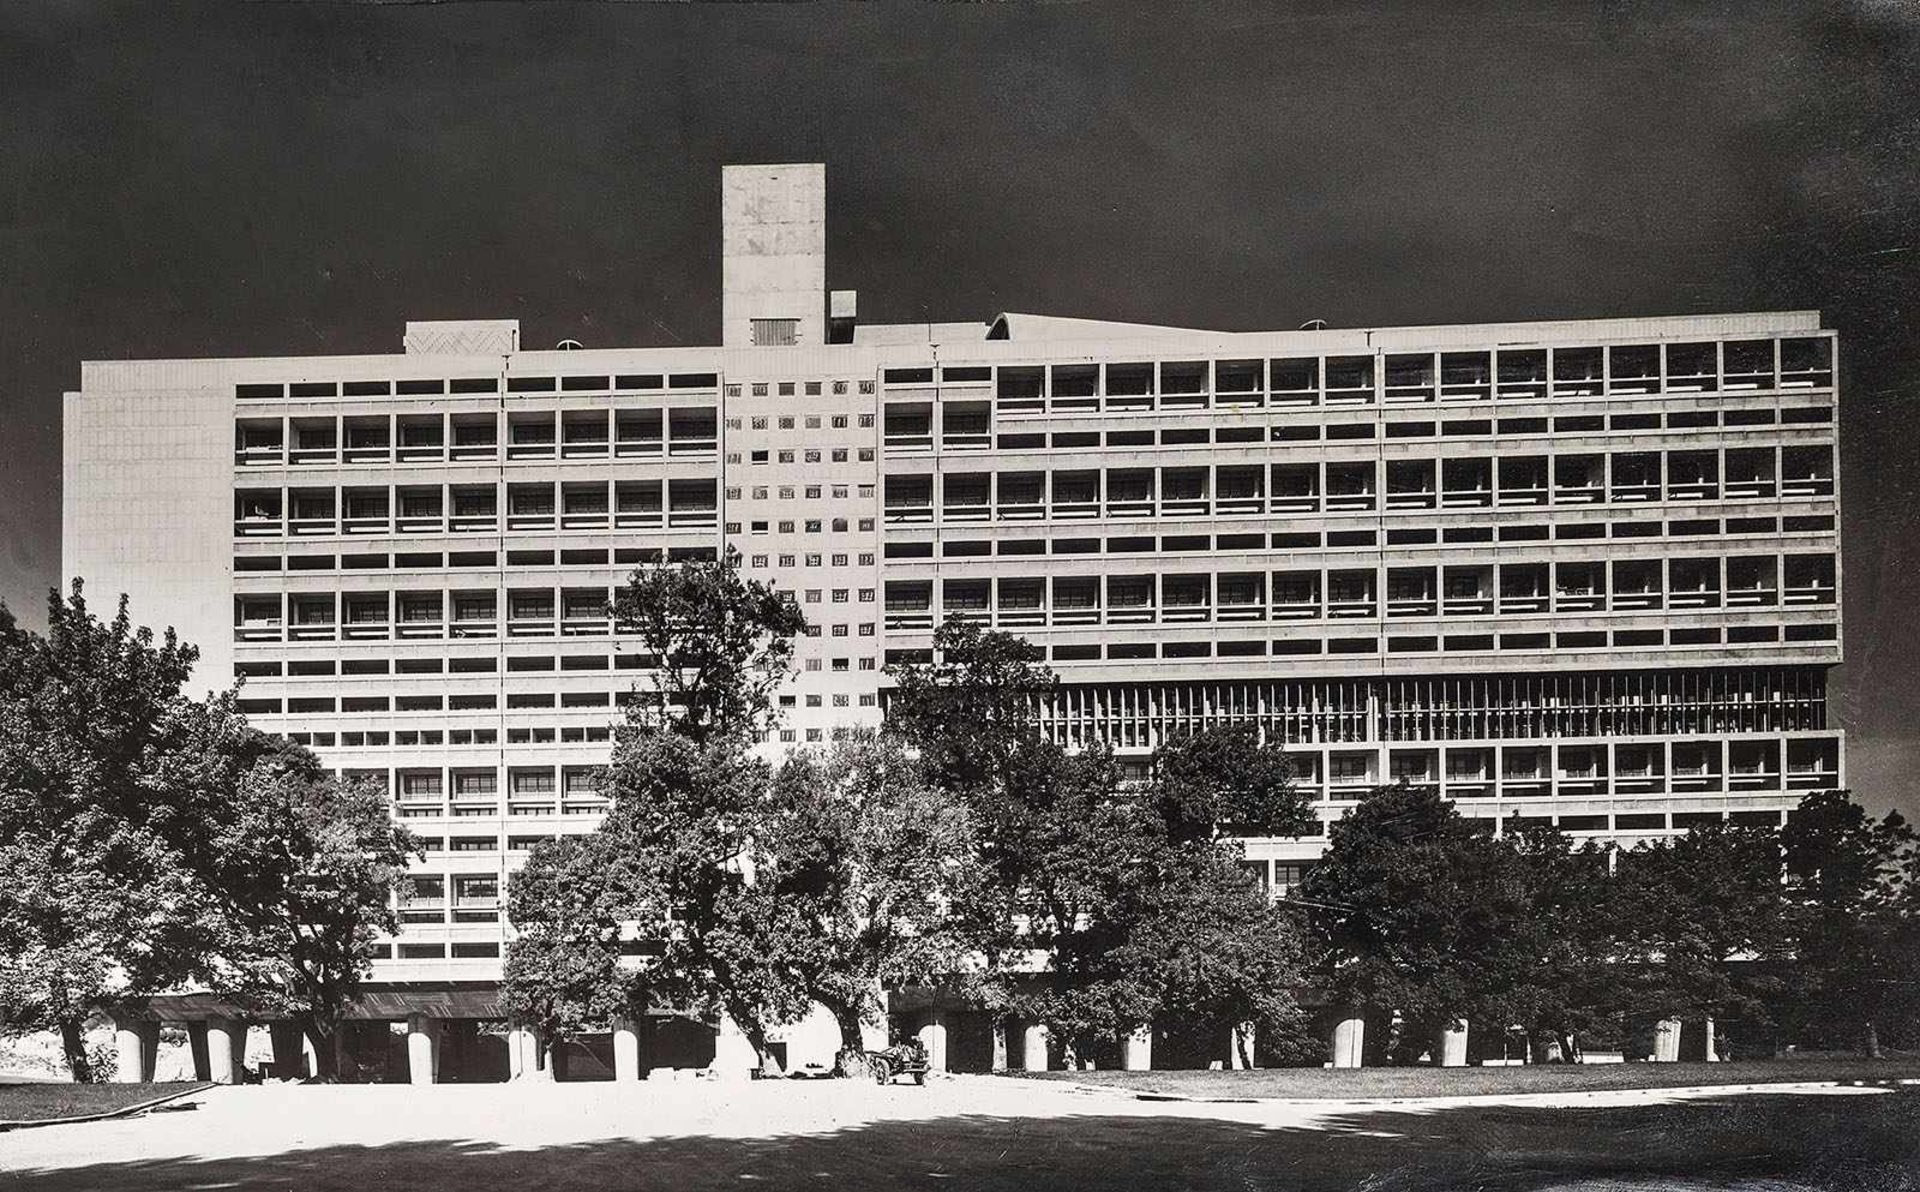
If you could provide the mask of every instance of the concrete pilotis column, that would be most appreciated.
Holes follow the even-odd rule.
[[[1678,1019],[1662,1019],[1655,1025],[1654,1050],[1652,1058],[1654,1062],[1669,1063],[1678,1062],[1682,1032],[1682,1022]]]
[[[1711,1017],[1706,1017],[1703,1022],[1704,1032],[1704,1058],[1706,1062],[1718,1062],[1720,1058],[1717,1049],[1717,1042],[1715,1020]]]
[[[621,1082],[637,1081],[642,1078],[639,1031],[633,1019],[623,1017],[615,1021],[612,1034],[615,1080]]]
[[[407,1045],[410,1083],[417,1085],[428,1085],[438,1082],[442,1023],[437,1019],[421,1013],[413,1013],[407,1017]]]
[[[1365,1018],[1355,1014],[1337,1021],[1333,1029],[1331,1066],[1336,1069],[1359,1068],[1364,1064]]]
[[[516,1081],[527,1081],[540,1079],[540,1070],[538,1040],[534,1030],[523,1026],[511,1027],[506,1035],[510,1079]]]
[[[1152,1070],[1153,1029],[1149,1026],[1135,1031],[1125,1037],[1122,1041],[1122,1065],[1125,1070],[1134,1071]]]
[[[717,1076],[729,1079],[750,1079],[759,1066],[759,1058],[752,1045],[735,1020],[723,1013],[719,1023],[716,1038],[715,1057],[709,1069]]]
[[[206,1025],[206,1046],[208,1062],[208,1079],[216,1083],[227,1084],[241,1083],[245,1044],[245,1025],[233,1019],[210,1019]]]
[[[159,1023],[139,1020],[116,1020],[116,1081],[123,1083],[143,1083],[153,1080],[156,1062],[159,1037]]]
[[[1009,1043],[1008,1039],[1009,1027],[1006,1019],[996,1019],[991,1026],[991,1047],[990,1070],[994,1072],[1003,1072],[1009,1069]]]
[[[1466,1020],[1458,1020],[1449,1028],[1442,1031],[1439,1052],[1439,1059],[1441,1067],[1466,1067],[1468,1055],[1469,1025]]]
[[[943,1011],[936,1009],[930,1011],[918,1032],[918,1039],[925,1049],[931,1070],[944,1072],[949,1070],[948,1027],[947,1014]]]
[[[1022,1063],[1022,1069],[1026,1071],[1044,1071],[1048,1069],[1049,1063],[1048,1051],[1049,1035],[1046,1027],[1038,1022],[1026,1025],[1024,1032]]]
[[[528,1030],[524,1042],[527,1052],[525,1061],[529,1079],[536,1082],[549,1083],[556,1082],[558,1069],[552,1040],[537,1030]]]
[[[301,1056],[305,1064],[305,1071],[308,1076],[316,1076],[319,1071],[319,1063],[315,1046],[310,1036],[301,1030],[300,1034]],[[340,1049],[337,1035],[335,1050],[337,1057]],[[336,1071],[339,1065],[336,1059]]]

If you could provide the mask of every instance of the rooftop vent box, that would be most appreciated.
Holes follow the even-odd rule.
[[[408,321],[405,326],[404,349],[407,355],[499,355],[519,351],[519,320],[446,320],[442,321]]]
[[[834,290],[829,293],[828,326],[828,343],[852,343],[854,339],[854,330],[857,320],[857,293],[853,290]]]

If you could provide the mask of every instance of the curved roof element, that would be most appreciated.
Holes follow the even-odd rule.
[[[1220,335],[1219,331],[1079,318],[1003,312],[989,325],[988,340],[1067,340],[1139,336]]]

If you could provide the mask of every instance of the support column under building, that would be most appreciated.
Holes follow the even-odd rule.
[[[1655,1026],[1654,1040],[1653,1062],[1667,1063],[1678,1062],[1683,1025],[1681,1020],[1676,1018],[1661,1019]]]
[[[918,1032],[918,1039],[925,1050],[931,1071],[949,1071],[948,1025],[947,1016],[943,1010],[935,1009],[929,1011]]]
[[[1341,1019],[1333,1026],[1331,1066],[1336,1069],[1359,1068],[1364,1065],[1365,1020],[1363,1016],[1350,1012],[1350,1016]]]
[[[1464,1067],[1468,1061],[1469,1023],[1465,1020],[1458,1020],[1449,1028],[1442,1030],[1439,1051],[1439,1062],[1441,1067]]]
[[[1135,1071],[1146,1071],[1152,1069],[1153,1035],[1152,1027],[1147,1026],[1133,1032],[1122,1040],[1122,1062],[1124,1070]]]
[[[1704,1060],[1710,1063],[1719,1061],[1715,1020],[1711,1017],[1706,1017],[1703,1022],[1704,1040]]]
[[[242,1084],[246,1031],[245,1024],[233,1019],[219,1018],[208,1020],[205,1026],[206,1051],[208,1064],[207,1079],[220,1084]]]
[[[407,1018],[407,1043],[409,1082],[416,1085],[429,1085],[437,1082],[439,1074],[442,1023],[439,1019],[420,1013],[412,1013]]]
[[[154,1080],[160,1029],[158,1021],[130,1020],[115,1020],[116,1058],[116,1081],[123,1083],[145,1083]]]
[[[1009,1022],[1005,1019],[996,1019],[991,1026],[991,1043],[990,1072],[1006,1072],[1009,1067]]]
[[[1030,1023],[1024,1029],[1022,1064],[1022,1071],[1047,1071],[1049,1064],[1049,1034],[1046,1027],[1040,1023]]]
[[[723,1014],[718,1025],[715,1043],[715,1054],[710,1069],[716,1076],[727,1079],[750,1079],[759,1066],[759,1056],[743,1031],[731,1016]]]
[[[638,1082],[644,1075],[641,1066],[641,1050],[638,1024],[633,1018],[622,1017],[614,1021],[612,1035],[615,1080],[619,1082]]]
[[[516,1026],[509,1030],[507,1037],[510,1079],[517,1081],[553,1081],[553,1070],[550,1056],[543,1055],[542,1042],[537,1032],[528,1027]]]

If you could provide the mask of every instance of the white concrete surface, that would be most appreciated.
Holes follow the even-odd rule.
[[[382,1148],[429,1146],[448,1158],[564,1147],[605,1148],[603,1155],[622,1155],[621,1144],[661,1144],[660,1156],[671,1160],[674,1140],[847,1136],[849,1155],[860,1152],[860,1130],[877,1124],[1004,1120],[1009,1138],[1038,1123],[1077,1119],[1169,1119],[1237,1123],[1263,1130],[1334,1124],[1357,1109],[1385,1107],[1351,1102],[1182,1103],[1146,1102],[1113,1092],[1089,1093],[1064,1083],[964,1076],[935,1079],[925,1087],[877,1086],[861,1081],[677,1081],[669,1083],[323,1086],[279,1085],[216,1088],[199,1095],[197,1111],[0,1134],[0,1186],[49,1184],[69,1188],[110,1164],[139,1164],[138,1187],[246,1187],[246,1183],[196,1181],[194,1173],[233,1172],[233,1162],[273,1156],[295,1163],[304,1150],[326,1155],[324,1163],[307,1173],[310,1187],[383,1187]],[[1728,1093],[1715,1089],[1514,1096],[1503,1100],[1532,1107],[1655,1104]],[[567,1153],[569,1180],[539,1186],[574,1189],[629,1186],[637,1174],[587,1149]],[[1881,1090],[1773,1086],[1758,1091],[1870,1096]],[[950,1156],[928,1153],[921,1171],[936,1172]],[[659,1186],[671,1186],[672,1171],[655,1169],[645,1173]],[[1394,1102],[1396,1113],[1445,1102]],[[175,1170],[183,1173],[178,1184],[152,1174]]]

